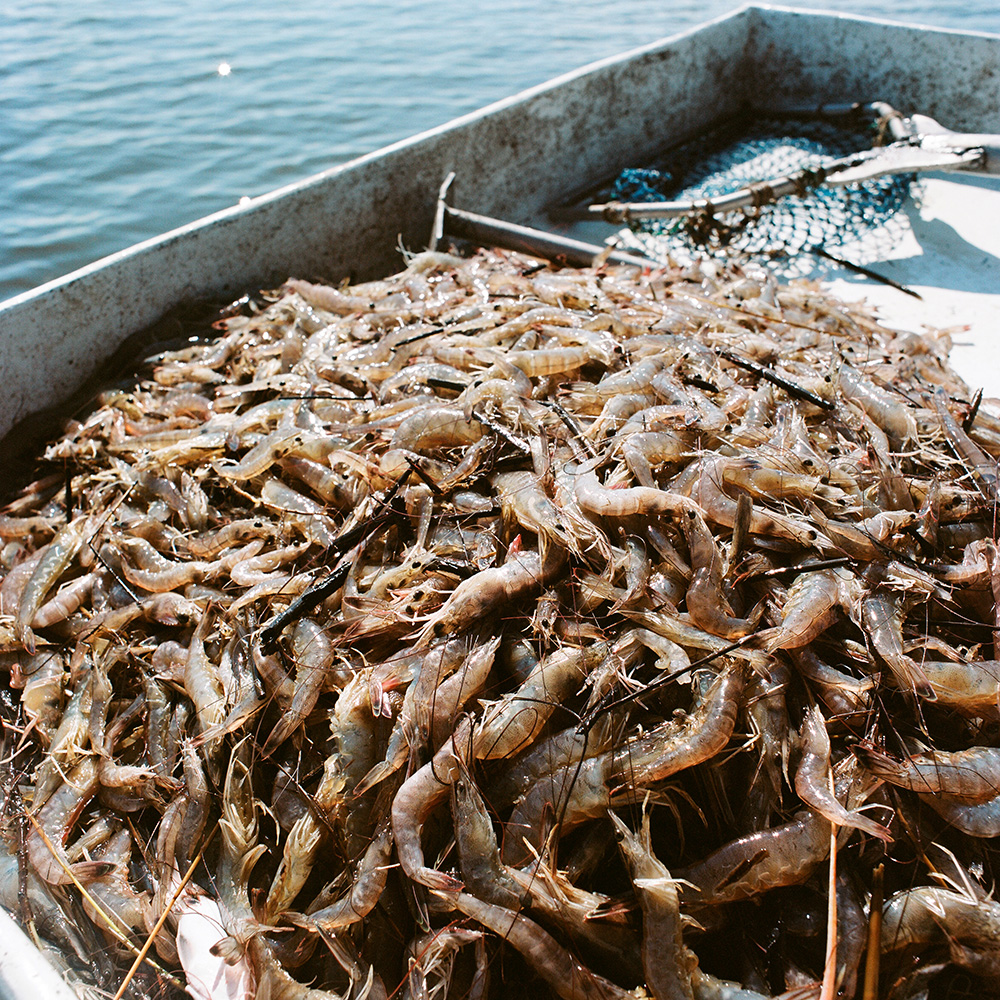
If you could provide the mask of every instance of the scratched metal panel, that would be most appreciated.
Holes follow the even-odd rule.
[[[772,95],[776,106],[786,102],[885,101],[907,114],[922,113],[939,119],[942,124],[955,130],[997,132],[1000,113],[1000,36],[896,24],[870,19],[773,7],[759,7],[749,34],[754,72],[753,92],[760,103]]]

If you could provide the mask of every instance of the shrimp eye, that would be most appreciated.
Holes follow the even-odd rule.
[[[694,521],[695,517],[695,512],[690,510],[687,513],[690,520]]]
[[[808,467],[806,468],[811,468],[814,464],[813,460],[805,457],[802,461],[803,466]]]

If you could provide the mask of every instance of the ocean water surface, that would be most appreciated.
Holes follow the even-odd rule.
[[[586,63],[628,50],[735,9],[733,0],[512,0],[490,7],[453,0],[286,0],[280,5],[252,0],[147,0],[130,5],[98,0],[0,0],[0,300],[19,293],[142,240],[431,127]],[[986,0],[887,0],[878,16],[938,26],[1000,33],[1000,5]],[[826,9],[870,16],[873,6],[861,0],[831,0]]]

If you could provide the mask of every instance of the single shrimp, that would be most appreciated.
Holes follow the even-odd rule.
[[[631,473],[640,486],[654,489],[658,487],[652,468],[679,461],[687,455],[691,447],[685,437],[673,432],[664,430],[633,433],[623,440],[621,448],[622,456]]]
[[[963,716],[996,719],[1000,713],[1000,660],[962,662],[944,661],[922,661],[921,666],[931,690],[939,703],[955,710]]]
[[[426,866],[421,841],[422,829],[435,807],[448,796],[451,785],[461,773],[461,759],[468,750],[471,724],[464,716],[452,735],[429,762],[408,778],[398,790],[393,800],[391,810],[392,826],[398,859],[403,870],[410,879],[429,888],[452,892],[458,891],[463,883],[452,876]]]
[[[38,563],[45,554],[47,548],[44,546],[11,567],[5,575],[0,586],[0,614],[7,616],[15,616],[20,605],[21,596]],[[18,555],[24,555],[22,550]]]
[[[183,739],[180,750],[185,786],[182,795],[184,803],[184,812],[177,829],[174,845],[174,855],[179,869],[184,870],[198,851],[211,807],[211,792],[200,756],[192,739]]]
[[[898,893],[887,901],[883,910],[881,929],[881,947],[884,953],[909,948],[924,948],[938,942],[947,944],[953,963],[993,979],[1000,971],[1000,904],[993,900],[984,900],[937,886],[919,886]]]
[[[464,580],[458,585],[439,610],[432,615],[418,637],[418,645],[428,645],[435,638],[463,630],[475,622],[483,620],[507,603],[520,599],[542,588],[559,574],[565,560],[565,551],[553,547],[544,557],[534,551],[522,551],[501,566],[483,570]]]
[[[694,711],[681,724],[671,720],[597,756],[565,764],[535,784],[515,807],[509,820],[502,854],[504,862],[517,867],[527,862],[531,852],[528,844],[538,850],[544,841],[545,825],[553,817],[558,820],[562,833],[568,832],[587,820],[606,814],[614,795],[627,791],[630,798],[641,788],[714,757],[727,745],[734,728],[746,671],[741,663],[733,662],[720,673]]]
[[[967,435],[954,419],[947,407],[947,394],[939,387],[933,396],[933,403],[938,412],[945,435],[954,452],[971,476],[990,511],[995,510],[998,500],[998,482],[1000,478],[996,461],[988,457]]]
[[[795,775],[795,789],[800,798],[805,803],[836,826],[845,826],[857,828],[887,842],[893,839],[887,828],[856,811],[846,809],[833,793],[832,769],[830,760],[831,744],[822,713],[817,706],[811,706],[805,713],[801,729],[802,757]]]
[[[333,826],[343,841],[343,849],[346,856],[355,857],[364,852],[370,839],[370,822],[371,804],[369,798],[357,797],[351,800],[359,783],[375,764],[378,750],[370,684],[371,668],[365,668],[354,674],[345,685],[339,695],[330,718],[331,752],[324,765],[323,774],[314,796],[316,808]]]
[[[897,597],[891,593],[877,591],[862,598],[860,605],[859,623],[867,634],[877,655],[888,667],[895,681],[903,690],[920,694],[933,701],[934,694],[922,665],[904,653],[902,642],[902,628],[903,612]]]
[[[782,775],[788,771],[789,735],[790,727],[785,694],[790,680],[790,669],[780,661],[775,660],[766,676],[752,675],[744,695],[746,715],[756,739],[758,754],[758,764],[749,786],[741,813],[749,830],[763,829],[771,825],[771,816],[779,808],[782,791]]]
[[[648,812],[643,815],[641,835],[636,837],[614,813],[608,813],[618,833],[620,847],[625,858],[643,916],[642,961],[647,989],[659,1000],[693,1000],[691,973],[698,963],[697,956],[684,944],[678,887],[668,869],[657,859],[652,850]]]
[[[657,396],[650,392],[639,392],[635,393],[624,393],[613,396],[604,403],[600,413],[587,430],[585,435],[590,441],[600,444],[606,438],[618,435],[624,437],[624,429],[636,415],[642,413],[657,402]]]
[[[674,873],[675,877],[693,885],[690,905],[717,904],[747,899],[776,887],[798,884],[807,880],[812,873],[830,854],[830,823],[817,813],[809,810],[800,812],[787,823],[740,837],[722,846],[702,860]]]
[[[680,725],[671,720],[650,730],[647,734],[636,737],[609,752],[615,763],[611,773],[613,781],[623,783],[613,794],[623,789],[634,790],[664,779],[673,774],[711,759],[724,749],[733,733],[747,674],[743,662],[731,660],[714,679],[695,708]]]
[[[527,897],[501,860],[496,834],[485,803],[468,769],[463,765],[451,788],[453,818],[459,867],[466,890],[485,902],[519,911],[526,903]]]
[[[870,744],[860,743],[851,749],[863,766],[874,775],[895,786],[926,794],[943,795],[965,804],[983,803],[1000,795],[1000,749],[989,747],[972,747],[959,751],[926,751],[900,759],[892,757]]]
[[[69,566],[84,543],[87,532],[92,530],[89,518],[78,518],[63,527],[46,547],[44,553],[35,565],[20,594],[15,623],[16,634],[29,653],[35,653],[35,640],[31,626],[47,595]]]
[[[315,620],[303,619],[296,623],[292,631],[292,654],[296,669],[293,695],[288,707],[265,741],[262,752],[266,757],[270,755],[304,722],[315,706],[325,685],[335,657],[333,646],[326,630]]]
[[[285,288],[290,292],[299,296],[311,305],[324,311],[344,316],[356,313],[368,313],[377,308],[371,297],[342,291],[328,285],[316,284],[301,279],[289,278],[285,283]]]
[[[707,519],[716,524],[732,528],[736,522],[738,503],[724,491],[727,467],[735,461],[728,456],[713,455],[697,460],[682,473],[672,487],[692,500]],[[831,548],[830,541],[807,520],[769,510],[765,511],[755,504],[751,513],[749,529],[753,534],[764,536],[770,535],[796,542],[806,548]]]
[[[388,446],[390,450],[403,449],[420,453],[428,450],[458,447],[475,444],[483,435],[483,426],[479,421],[468,419],[461,408],[438,405],[422,407],[402,420],[393,434]]]
[[[429,729],[431,744],[435,746],[442,742],[452,721],[467,702],[481,691],[486,684],[492,668],[495,654],[501,640],[497,637],[481,645],[474,646],[455,673],[437,685],[431,698]]]
[[[26,849],[33,871],[49,884],[60,885],[72,883],[74,877],[84,881],[101,876],[112,867],[99,861],[84,861],[71,864],[66,856],[65,845],[76,822],[99,788],[97,757],[86,757],[71,770],[61,785],[48,799],[39,811],[37,819],[38,827],[32,829],[27,838]]]
[[[493,760],[506,758],[531,745],[555,710],[568,698],[577,692],[590,672],[607,657],[610,647],[608,643],[600,641],[583,648],[565,647],[555,651],[539,661],[519,687],[488,707],[476,725],[474,736],[474,758],[484,760]]]
[[[71,615],[80,608],[89,597],[93,589],[97,576],[95,572],[88,572],[62,586],[56,594],[39,607],[30,624],[33,630],[42,629],[66,620]]]
[[[591,343],[568,347],[552,347],[533,350],[511,350],[506,353],[505,360],[519,369],[530,378],[536,378],[575,371],[593,361],[604,361],[604,353],[599,346]]]
[[[808,646],[792,650],[791,659],[799,673],[809,681],[817,696],[829,710],[830,718],[848,718],[868,711],[875,683],[871,677],[856,678],[824,663]]]
[[[359,504],[367,493],[367,489],[357,480],[322,464],[309,459],[285,456],[279,463],[281,469],[310,488],[321,500],[341,510],[350,510]],[[406,466],[404,462],[399,473],[405,470]]]
[[[97,855],[96,860],[110,867],[110,871],[93,880],[87,880],[86,886],[89,898],[83,897],[82,905],[89,918],[100,927],[108,914],[112,915],[120,926],[128,931],[145,931],[145,914],[150,902],[149,892],[134,889],[129,881],[129,868],[132,851],[132,836],[129,830],[121,830],[114,835]],[[90,902],[91,897],[101,906],[98,912]]]
[[[730,640],[742,638],[755,630],[756,622],[755,618],[745,619],[737,618],[723,593],[723,561],[714,538],[705,521],[696,510],[688,510],[685,517],[681,517],[681,525],[688,543],[692,572],[692,576],[686,592],[686,604],[688,612],[695,623],[707,632]]]
[[[86,668],[77,679],[73,692],[63,712],[62,718],[51,739],[46,756],[37,769],[34,778],[34,808],[42,807],[50,796],[64,781],[65,774],[79,762],[85,753],[89,737],[89,719],[91,712],[93,691],[89,676],[92,667],[89,661]]]
[[[238,462],[219,460],[211,464],[216,473],[226,479],[241,482],[248,480],[265,472],[285,456],[299,451],[306,443],[305,431],[297,430],[291,431],[284,428],[279,428],[254,445]]]
[[[562,522],[562,511],[544,492],[537,476],[533,472],[522,471],[493,474],[491,481],[505,515],[509,517],[523,528],[538,535],[540,545],[558,545],[573,550],[577,548],[574,537]]]
[[[684,495],[655,488],[641,487],[628,487],[620,489],[610,489],[601,484],[594,470],[584,466],[577,469],[575,474],[574,497],[583,510],[605,517],[625,517],[633,515],[653,516],[659,514],[680,514],[698,510],[697,504]]]
[[[255,555],[250,549],[246,556],[235,563],[229,571],[230,579],[239,587],[248,588],[262,582],[276,578],[278,568],[287,563],[292,562],[309,549],[312,543],[309,540]]]
[[[687,650],[701,650],[707,653],[723,653],[748,662],[757,672],[766,672],[771,658],[768,654],[748,646],[732,649],[732,642],[704,631],[692,622],[689,615],[682,615],[665,606],[655,611],[648,611],[630,607],[621,607],[620,613],[651,632],[675,643]]]
[[[894,445],[899,448],[917,438],[916,420],[901,398],[882,389],[866,378],[848,363],[842,362],[839,371],[839,389],[844,398],[857,402],[872,421],[891,436]]]
[[[722,846],[700,862],[675,872],[675,876],[693,884],[700,893],[691,897],[692,907],[702,903],[714,905],[748,899],[776,887],[801,884],[807,880],[818,866],[830,855],[832,825],[824,816],[810,809],[798,812],[787,823],[738,838]],[[841,761],[834,767],[834,798],[845,801],[847,808],[853,809],[871,789],[870,783],[859,781],[854,761]],[[838,848],[849,833],[849,829],[838,834]]]
[[[191,639],[184,667],[183,683],[185,691],[195,707],[200,732],[206,732],[223,720],[226,708],[226,700],[216,666],[210,661],[205,651],[204,642],[211,629],[213,616],[207,611],[202,617]]]
[[[510,909],[483,901],[468,893],[457,892],[440,895],[461,912],[493,931],[519,951],[538,975],[546,981],[557,995],[566,1000],[632,1000],[632,994],[590,971],[538,924]]]
[[[838,608],[846,604],[850,606],[860,595],[860,587],[852,574],[837,568],[802,572],[796,577],[789,588],[781,613],[781,623],[773,629],[761,634],[764,649],[770,652],[780,649],[798,649],[808,645],[828,628],[836,619]]]
[[[180,562],[164,557],[144,538],[129,537],[118,542],[118,547],[129,556],[129,561],[122,561],[122,574],[128,582],[150,593],[162,593],[179,590],[185,585],[205,579],[214,567],[210,562],[195,560]]]
[[[393,843],[391,824],[387,822],[382,824],[362,857],[349,890],[333,903],[311,912],[307,916],[288,914],[284,915],[288,921],[307,928],[316,928],[327,933],[333,933],[363,920],[377,904],[385,887],[391,865],[391,856]]]

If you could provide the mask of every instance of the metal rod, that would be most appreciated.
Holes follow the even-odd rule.
[[[444,233],[444,214],[446,206],[446,199],[448,191],[456,176],[455,171],[450,171],[440,187],[430,241],[427,249],[432,252],[436,251]]]
[[[590,266],[598,256],[610,262],[647,268],[659,266],[659,262],[622,251],[613,250],[560,235],[445,206],[443,214],[443,231],[449,235],[468,240],[483,246],[496,246],[575,266]]]

